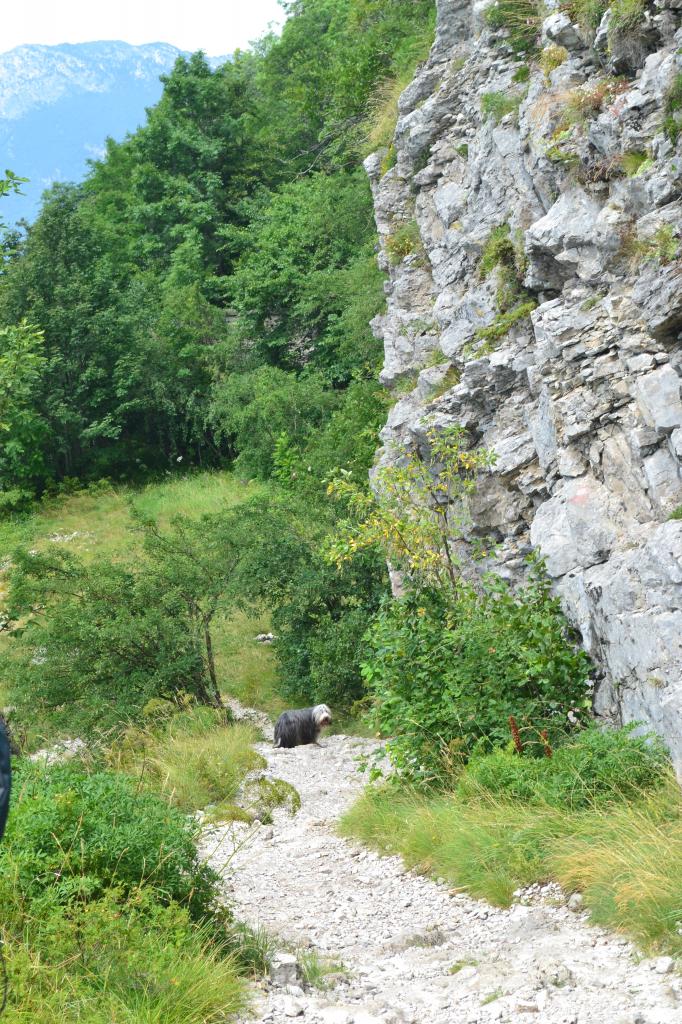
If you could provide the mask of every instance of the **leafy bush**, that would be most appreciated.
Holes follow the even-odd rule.
[[[389,260],[392,265],[398,264],[409,255],[423,253],[424,251],[419,227],[416,221],[412,220],[401,225],[391,234],[387,237],[385,245]]]
[[[509,716],[515,716],[524,735],[536,737],[546,728],[551,738],[564,734],[569,710],[587,709],[591,704],[586,685],[590,666],[585,652],[577,650],[556,598],[552,597],[548,579],[536,569],[525,587],[513,594],[502,581],[488,577],[481,593],[463,582],[450,594],[433,590],[412,592],[382,610],[367,633],[368,653],[362,669],[369,693],[375,698],[375,725],[391,737],[387,746],[396,767],[403,776],[419,782],[443,781],[459,771],[463,760],[481,746],[502,745],[510,740]]]
[[[484,789],[495,796],[551,805],[575,810],[610,802],[636,799],[645,791],[659,787],[668,779],[670,766],[668,755],[660,740],[651,735],[635,736],[632,725],[622,729],[600,729],[594,726],[584,730],[556,749],[551,757],[520,756],[514,751],[500,749],[487,756],[471,758],[459,784],[459,791],[466,797]]]
[[[213,872],[199,861],[195,846],[196,828],[184,815],[153,794],[140,791],[136,782],[121,774],[98,770],[90,772],[82,765],[74,762],[53,766],[23,762],[17,772],[13,808],[0,856],[3,876],[17,885],[20,897],[29,910],[44,898],[49,905],[96,900],[113,886],[125,897],[142,885],[154,890],[156,900],[184,904],[195,919],[207,915],[215,893]]]
[[[334,569],[315,552],[309,552],[309,556],[292,570],[289,586],[273,612],[273,627],[278,637],[275,647],[281,670],[280,690],[286,697],[311,703],[325,702],[338,709],[347,709],[365,695],[361,666],[365,650],[364,637],[368,622],[377,610],[387,589],[386,570],[382,560],[373,553],[360,556],[341,571]]]

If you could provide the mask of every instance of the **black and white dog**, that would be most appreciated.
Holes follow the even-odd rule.
[[[317,744],[322,728],[331,724],[332,716],[330,709],[326,704],[321,704],[314,707],[283,712],[277,720],[274,730],[274,739],[275,747],[290,748],[300,745],[313,743]]]

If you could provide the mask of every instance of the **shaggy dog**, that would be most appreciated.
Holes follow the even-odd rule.
[[[328,705],[322,704],[314,707],[283,712],[275,724],[274,735],[275,747],[290,748],[300,745],[317,743],[322,728],[331,724],[332,720],[332,715]]]

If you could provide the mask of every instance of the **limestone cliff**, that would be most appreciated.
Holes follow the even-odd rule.
[[[438,0],[438,30],[431,56],[402,96],[393,145],[365,162],[373,187],[382,263],[389,273],[387,313],[374,323],[386,347],[382,380],[396,398],[382,436],[381,460],[394,459],[395,445],[424,446],[426,424],[463,423],[477,441],[497,451],[496,469],[483,480],[475,509],[477,529],[498,539],[497,568],[512,578],[521,572],[531,546],[542,552],[567,612],[603,675],[596,691],[596,711],[625,720],[647,720],[662,734],[682,767],[682,395],[682,124],[682,0],[659,0],[643,7],[637,25],[619,28],[610,11],[590,34],[558,9],[541,24],[543,51],[530,61],[509,46],[504,27],[493,30],[480,2]]]

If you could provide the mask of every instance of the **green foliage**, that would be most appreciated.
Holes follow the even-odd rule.
[[[214,387],[211,414],[217,437],[228,439],[238,453],[236,467],[246,474],[267,478],[275,471],[277,457],[280,479],[284,452],[282,437],[286,434],[286,449],[293,457],[293,451],[302,451],[329,419],[333,410],[339,405],[340,395],[327,389],[321,375],[311,373],[300,375],[270,366],[263,366],[241,374],[227,374],[219,379]]]
[[[415,254],[425,254],[417,221],[413,220],[402,224],[386,238],[385,245],[389,260],[392,265],[398,265],[407,256]]]
[[[207,708],[198,708],[177,714],[174,704],[155,700],[144,709],[146,719],[153,724],[146,728],[130,727],[113,744],[106,759],[113,766],[139,779],[143,787],[162,794],[172,804],[190,813],[209,804],[234,801],[248,772],[264,765],[263,759],[252,747],[258,736],[253,728],[239,723],[226,726],[218,712]]]
[[[495,3],[486,9],[485,16],[486,21],[491,28],[506,30],[505,40],[511,47],[515,53],[526,53],[531,54],[535,51],[541,22],[540,6],[532,0],[495,0]]]
[[[235,959],[225,956],[225,946],[213,941],[210,930],[194,925],[185,907],[159,904],[145,885],[124,900],[117,889],[109,890],[100,900],[74,904],[68,910],[42,902],[34,915],[23,920],[21,929],[10,933],[5,949],[10,979],[6,1020],[15,1024],[51,1024],[56,1020],[76,1020],[96,1024],[124,1020],[129,1024],[202,1024],[230,1018],[246,1009],[248,993],[237,971],[247,965],[236,952],[236,940],[231,938],[228,952],[235,948]],[[5,924],[11,903],[2,899]]]
[[[522,64],[517,69],[512,77],[512,81],[519,84],[525,83],[529,81],[531,72],[530,67],[526,64]]]
[[[350,515],[340,522],[326,549],[328,559],[338,567],[351,562],[360,551],[379,549],[392,566],[405,571],[422,585],[453,587],[459,582],[461,566],[456,547],[472,526],[468,500],[475,490],[477,474],[494,464],[494,452],[470,447],[466,431],[459,427],[428,431],[429,454],[424,460],[418,453],[403,452],[398,464],[385,467],[375,474],[373,495],[363,491],[347,478],[340,477],[330,483],[329,492],[345,503]]]
[[[523,94],[514,94],[499,92],[487,92],[482,95],[481,100],[481,111],[485,119],[490,119],[496,124],[500,122],[507,114],[517,114],[521,102],[523,98]]]
[[[675,78],[665,97],[664,114],[665,114],[663,126],[665,133],[673,145],[676,145],[682,131],[682,73],[679,73]]]
[[[369,319],[379,311],[383,301],[382,280],[367,246],[373,236],[371,195],[364,171],[331,175],[316,174],[283,187],[264,204],[241,237],[242,254],[229,285],[247,337],[258,337],[263,358],[289,368],[299,368],[311,362],[347,379],[349,366],[338,367],[344,332],[337,323],[363,293]],[[377,351],[367,322],[354,322],[353,355],[356,360]],[[364,289],[360,293],[358,273],[362,274]]]
[[[493,229],[483,248],[479,268],[483,279],[495,272],[498,284],[496,299],[499,313],[491,325],[475,330],[474,342],[464,348],[464,358],[478,358],[491,352],[499,341],[506,336],[511,328],[530,314],[537,304],[523,287],[523,280],[526,269],[526,259],[520,236],[512,237],[510,227],[506,222]]]
[[[215,891],[215,874],[199,861],[195,846],[196,829],[183,814],[152,794],[141,792],[135,781],[107,771],[87,771],[81,764],[73,763],[48,767],[39,763],[22,764],[17,776],[13,808],[0,856],[6,884],[16,885],[27,914],[43,901],[46,907],[97,900],[113,886],[125,897],[143,885],[153,890],[159,902],[184,904],[195,918],[207,916]]]
[[[609,7],[611,20],[608,31],[622,36],[637,29],[642,23],[646,7],[645,0],[611,0]]]
[[[572,19],[576,21],[586,30],[595,30],[598,26],[603,16],[609,8],[609,0],[571,0],[568,10]]]
[[[475,339],[483,343],[467,350],[467,356],[474,355],[477,359],[495,349],[497,343],[507,335],[513,326],[530,316],[531,312],[536,308],[537,304],[536,300],[529,300],[516,306],[507,312],[499,314],[491,325],[476,330]]]
[[[592,726],[561,745],[548,757],[521,756],[511,748],[499,749],[491,754],[471,759],[458,785],[458,791],[465,797],[474,796],[483,789],[498,798],[512,799],[576,810],[616,801],[636,800],[644,791],[661,787],[668,778],[670,765],[667,753],[660,740],[651,735],[633,735],[633,725],[623,729],[605,730]]]
[[[482,250],[479,268],[483,278],[488,277],[494,269],[501,266],[518,269],[519,253],[511,237],[511,228],[506,222],[492,230]]]
[[[669,519],[675,521],[682,520],[682,506],[680,506],[674,510],[669,517]]]
[[[636,265],[642,262],[649,262],[658,263],[664,266],[676,261],[680,257],[681,243],[673,224],[661,224],[651,236],[642,239],[630,238],[625,240],[624,249],[632,264]]]
[[[30,490],[40,476],[44,465],[41,448],[46,439],[47,429],[46,423],[35,407],[35,397],[46,367],[46,361],[43,352],[43,334],[23,321],[19,326],[0,328],[0,500],[5,497],[4,505],[17,506],[17,499],[8,500],[7,493],[21,493],[22,486]]]
[[[392,737],[387,746],[399,774],[416,782],[443,782],[457,773],[463,760],[482,744],[505,744],[510,738],[509,716],[514,716],[522,730],[535,737],[545,728],[552,737],[563,734],[569,710],[585,711],[591,704],[586,686],[589,669],[587,655],[576,649],[557,600],[551,596],[549,581],[537,571],[526,586],[514,594],[498,579],[488,577],[480,593],[464,582],[448,595],[441,590],[416,591],[384,608],[369,629],[363,675],[375,702],[374,717],[376,726]]]
[[[241,529],[239,513],[228,512],[195,520],[177,517],[169,530],[163,532],[153,520],[138,516],[146,553],[135,565],[101,559],[89,562],[55,546],[46,554],[19,551],[15,556],[10,597],[10,614],[23,617],[35,610],[24,628],[12,634],[17,648],[10,662],[11,687],[17,704],[49,717],[57,727],[68,725],[90,732],[114,725],[125,718],[138,719],[150,700],[164,698],[181,702],[188,696],[222,710],[211,631],[215,616],[237,600],[236,582],[247,538]]]

